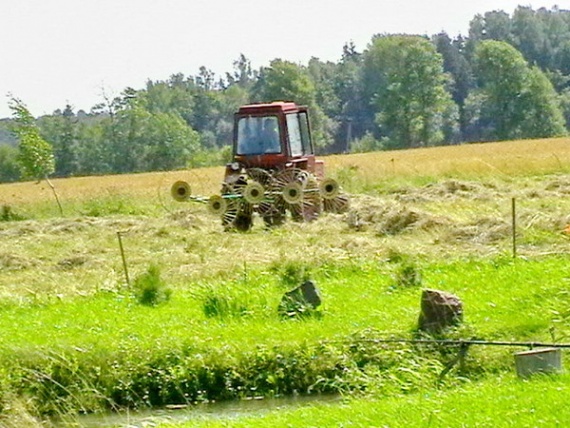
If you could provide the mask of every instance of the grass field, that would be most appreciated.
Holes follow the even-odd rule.
[[[258,220],[248,234],[229,233],[198,204],[180,205],[169,199],[170,184],[179,179],[190,181],[194,194],[216,194],[223,172],[221,168],[146,174],[53,180],[65,211],[61,216],[48,186],[41,183],[0,184],[0,426],[40,426],[51,415],[58,415],[73,425],[77,414],[214,400],[310,393],[341,393],[354,398],[343,404],[331,404],[220,423],[241,426],[298,426],[309,417],[327,422],[313,426],[336,426],[337,421],[355,421],[356,426],[455,426],[446,407],[453,406],[469,426],[492,426],[488,400],[496,393],[495,412],[506,408],[500,397],[526,395],[531,384],[514,379],[512,349],[472,348],[464,367],[453,370],[435,393],[438,375],[456,351],[380,345],[369,339],[414,336],[422,287],[442,289],[460,296],[466,308],[465,323],[449,337],[568,342],[570,312],[568,235],[564,231],[570,222],[570,138],[471,145],[329,157],[325,159],[329,175],[337,178],[353,198],[348,214],[326,215],[309,224],[291,222],[267,231]],[[284,320],[276,314],[281,295],[308,276],[317,281],[325,302],[316,316],[300,320]],[[155,306],[143,305],[137,284],[147,280],[164,292],[164,302]],[[549,401],[568,395],[568,377],[537,383]],[[534,419],[532,414],[517,426],[555,426],[556,418]],[[516,260],[512,252],[512,199],[516,200]],[[121,235],[131,282],[127,286],[117,234]],[[413,408],[404,418],[387,410]],[[405,281],[409,271],[418,274],[414,283]],[[501,379],[501,388],[493,388],[494,378]]]

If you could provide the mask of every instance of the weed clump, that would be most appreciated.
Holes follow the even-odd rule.
[[[282,284],[288,287],[296,287],[305,282],[311,279],[311,269],[304,261],[298,261],[290,260],[285,262],[273,265],[270,269],[272,272],[278,275]]]
[[[9,205],[2,205],[1,209],[0,210],[0,221],[8,222],[9,221],[18,221],[25,220],[23,219],[25,218],[18,214],[13,211],[11,206]]]
[[[230,296],[208,294],[205,298],[203,304],[203,310],[206,317],[211,318],[218,317],[223,319],[238,316],[236,317],[247,315],[249,312],[248,306],[242,302]]]
[[[413,263],[409,261],[404,261],[398,268],[395,275],[395,282],[397,288],[403,288],[420,287],[422,284],[422,274],[420,269]]]
[[[164,283],[160,276],[160,269],[157,265],[151,264],[147,271],[136,278],[133,285],[135,297],[140,304],[148,306],[156,306],[161,303],[166,302],[170,299],[172,292]]]
[[[393,249],[389,249],[387,257],[388,262],[397,264],[394,276],[394,284],[393,288],[401,288],[420,287],[422,284],[422,274],[421,270],[410,256]]]

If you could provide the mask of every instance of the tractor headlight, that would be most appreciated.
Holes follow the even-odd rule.
[[[239,171],[240,167],[240,164],[237,162],[233,162],[230,164],[230,168],[231,170],[236,172]]]

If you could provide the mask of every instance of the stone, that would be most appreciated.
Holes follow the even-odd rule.
[[[315,281],[311,280],[307,280],[302,284],[294,289],[289,291],[284,294],[280,302],[278,309],[279,314],[283,316],[293,316],[311,313],[321,305],[322,301],[321,295]]]
[[[439,333],[447,328],[459,325],[463,319],[463,304],[459,297],[447,292],[438,290],[426,289],[422,291],[421,304],[421,312],[419,317],[418,326],[419,330],[429,333]]]

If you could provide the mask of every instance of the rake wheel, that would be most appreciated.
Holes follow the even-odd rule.
[[[221,197],[227,201],[227,208],[221,217],[222,219],[222,224],[226,230],[234,229],[240,231],[246,231],[250,229],[252,225],[253,206],[243,198],[243,193],[247,183],[247,178],[243,176],[232,183],[223,182]]]
[[[269,194],[273,196],[274,206],[278,211],[284,213],[287,209],[295,221],[311,221],[315,219],[320,215],[322,208],[322,204],[317,180],[312,174],[304,170],[293,168],[288,168],[275,173],[271,184]]]

